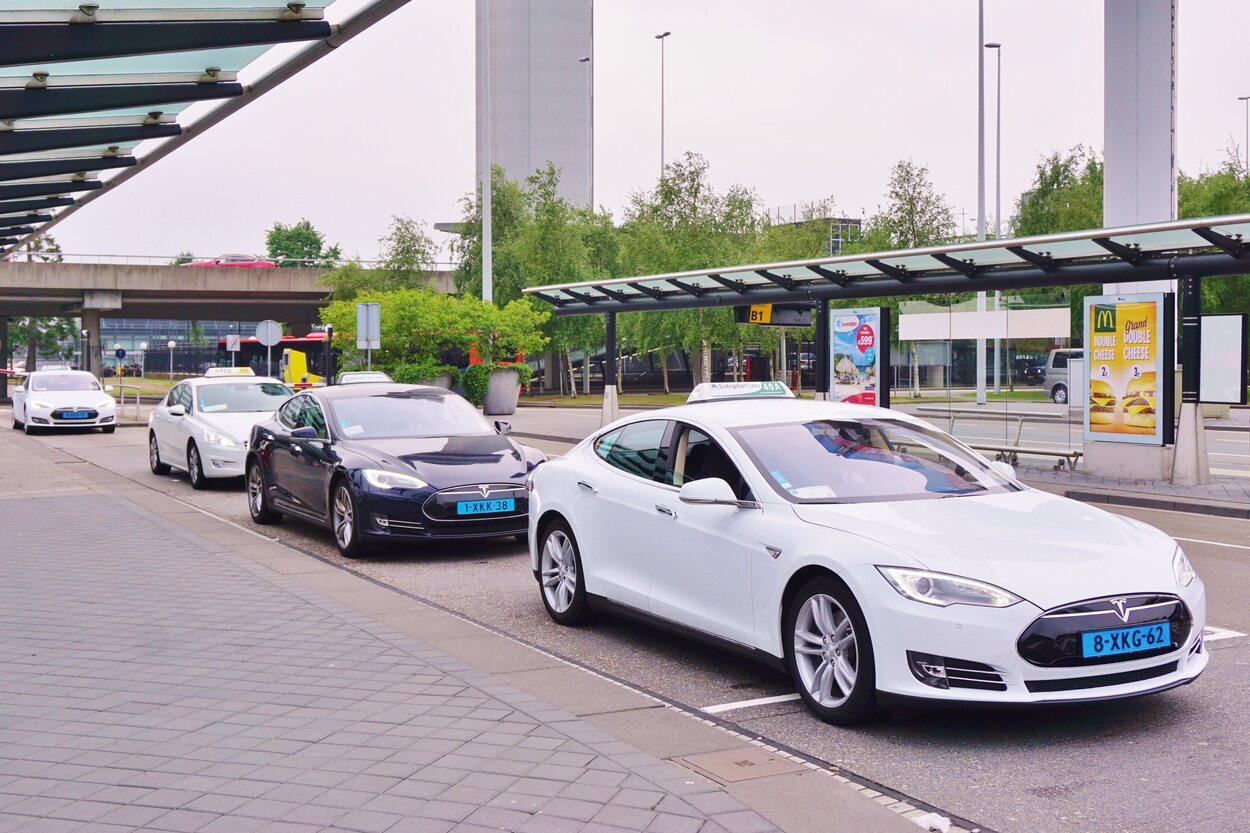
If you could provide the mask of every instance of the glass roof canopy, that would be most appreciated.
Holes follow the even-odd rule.
[[[811,304],[825,299],[869,297],[1178,278],[1184,276],[1250,274],[1250,214],[1163,223],[777,263],[729,266],[705,270],[534,287],[523,291],[554,306],[557,315],[568,315],[776,303]]]
[[[112,178],[120,184],[150,157],[153,162],[189,139],[185,110],[196,102],[213,102],[214,108],[194,123],[200,133],[267,89],[331,51],[337,45],[403,5],[408,0],[366,0],[365,7],[334,27],[322,19],[329,0],[90,0],[3,0],[0,4],[0,224],[25,229],[12,221],[29,214],[32,231],[18,236],[0,231],[2,254],[108,188]],[[280,43],[309,43],[304,51],[265,74],[248,89],[238,82],[239,72]]]

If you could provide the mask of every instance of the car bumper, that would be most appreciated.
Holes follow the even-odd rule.
[[[1027,662],[1017,651],[1017,639],[1044,611],[1025,601],[1004,609],[956,605],[943,608],[914,602],[892,591],[873,595],[871,604],[865,606],[875,656],[877,689],[883,701],[920,701],[1010,706],[1117,699],[1158,692],[1194,681],[1206,668],[1209,658],[1201,639],[1206,616],[1204,591],[1200,581],[1178,593],[1192,617],[1191,629],[1178,649],[1165,654],[1092,665],[1044,668]],[[923,683],[912,670],[912,659],[918,654],[945,659],[948,689]]]
[[[64,419],[53,416],[54,412],[62,409],[27,409],[27,419],[31,425],[42,427],[69,428],[97,428],[116,424],[116,418],[115,409],[103,410],[98,411],[95,417],[87,419]]]
[[[242,477],[245,473],[246,449],[242,447],[228,448],[210,444],[206,444],[201,447],[201,456],[203,471],[206,478],[233,478]]]
[[[411,497],[384,495],[366,490],[357,494],[358,509],[364,520],[359,527],[363,536],[375,542],[411,540],[458,540],[490,538],[525,534],[528,527],[528,514],[521,514],[498,518],[485,517],[479,520],[459,520],[452,522],[436,522],[426,516],[421,507],[431,494],[427,491],[416,493]]]

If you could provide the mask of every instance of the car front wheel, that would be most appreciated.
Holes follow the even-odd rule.
[[[361,538],[358,523],[356,505],[347,482],[341,479],[333,488],[331,507],[331,528],[334,535],[336,545],[341,554],[349,558],[356,558],[362,556],[365,548]]]
[[[785,642],[787,665],[801,697],[814,714],[826,722],[843,725],[858,723],[870,718],[876,709],[874,655],[867,625],[857,602],[846,587],[830,576],[820,576],[810,580],[800,588],[788,610]]]
[[[202,490],[208,488],[208,482],[203,469],[202,459],[197,445],[193,442],[188,445],[187,460],[187,468],[190,484],[194,490]]]
[[[540,552],[539,579],[544,606],[552,619],[562,625],[577,625],[589,620],[591,615],[586,596],[584,574],[577,543],[566,521],[561,519],[553,522],[546,527],[540,540]]]

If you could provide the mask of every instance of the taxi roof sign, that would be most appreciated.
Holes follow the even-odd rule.
[[[776,381],[757,381],[751,382],[702,383],[695,387],[687,399],[687,404],[705,402],[741,399],[776,398],[789,399],[795,398],[793,392],[783,383]]]
[[[236,376],[256,376],[251,367],[220,367],[208,368],[204,374],[204,378],[214,378]]]

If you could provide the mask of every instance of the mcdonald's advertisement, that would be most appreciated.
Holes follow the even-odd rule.
[[[1084,310],[1087,399],[1084,409],[1084,436],[1086,441],[1139,443],[1162,445],[1170,439],[1172,352],[1170,296],[1160,293],[1124,296],[1086,297]]]

